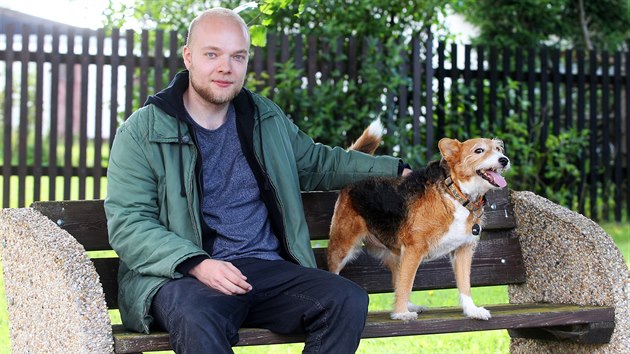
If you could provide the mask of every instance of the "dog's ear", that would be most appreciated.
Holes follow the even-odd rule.
[[[493,138],[492,140],[496,145],[500,147],[501,150],[505,149],[504,148],[504,143],[501,139],[497,138]]]
[[[438,147],[443,158],[448,161],[455,155],[458,154],[462,143],[455,139],[443,138],[438,142]]]

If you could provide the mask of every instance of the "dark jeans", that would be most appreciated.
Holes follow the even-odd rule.
[[[322,270],[305,268],[286,261],[268,261],[249,258],[232,262],[245,276],[254,289],[245,295],[225,295],[206,286],[190,276],[170,281],[159,290],[152,304],[152,312],[156,325],[168,331],[170,342],[174,350],[179,353],[232,353],[231,346],[238,342],[238,331],[241,326],[263,328],[282,334],[305,333],[307,337],[303,353],[353,353],[358,346],[367,315],[368,296],[362,288],[347,279]]]

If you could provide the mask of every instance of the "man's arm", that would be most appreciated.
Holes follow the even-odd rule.
[[[202,249],[191,241],[166,228],[160,220],[160,210],[158,199],[158,181],[145,153],[145,148],[124,126],[117,134],[111,151],[108,172],[108,194],[104,204],[108,222],[109,242],[124,263],[131,269],[138,273],[171,278],[181,276],[175,271],[176,265],[188,258],[205,254]]]
[[[390,156],[374,156],[356,151],[348,151],[339,147],[331,147],[314,142],[312,139],[295,127],[296,131],[290,132],[293,136],[293,144],[298,166],[298,172],[303,190],[325,190],[338,189],[349,183],[366,177],[375,176],[393,177],[400,175],[399,167],[402,163],[401,159]]]

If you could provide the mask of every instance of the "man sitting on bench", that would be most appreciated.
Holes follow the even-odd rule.
[[[166,89],[153,96],[119,128],[112,148],[108,172],[108,194],[105,202],[110,244],[120,257],[119,300],[123,323],[132,330],[148,333],[154,328],[168,331],[172,348],[179,353],[230,352],[237,339],[240,326],[265,328],[278,333],[306,333],[305,352],[332,353],[350,353],[356,351],[366,319],[368,296],[363,289],[349,280],[316,268],[300,197],[300,190],[332,190],[366,176],[396,176],[407,172],[400,159],[386,156],[377,157],[318,144],[298,129],[274,103],[243,88],[247,68],[250,40],[246,23],[231,10],[216,8],[204,12],[191,22],[183,55],[187,70],[179,73]]]

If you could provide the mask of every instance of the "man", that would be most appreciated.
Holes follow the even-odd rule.
[[[178,74],[166,89],[153,96],[119,128],[111,153],[108,171],[108,195],[105,202],[110,242],[120,257],[119,298],[122,321],[128,328],[147,333],[154,328],[167,330],[174,350],[181,353],[231,352],[231,346],[238,342],[238,331],[241,326],[266,328],[279,333],[306,333],[305,353],[351,353],[357,349],[367,312],[368,296],[359,286],[341,277],[316,269],[300,197],[300,190],[331,190],[368,175],[396,176],[402,170],[400,160],[390,157],[375,157],[315,143],[290,122],[274,103],[243,88],[250,42],[247,26],[239,16],[230,10],[216,8],[205,12],[192,21],[183,54],[187,70]]]

